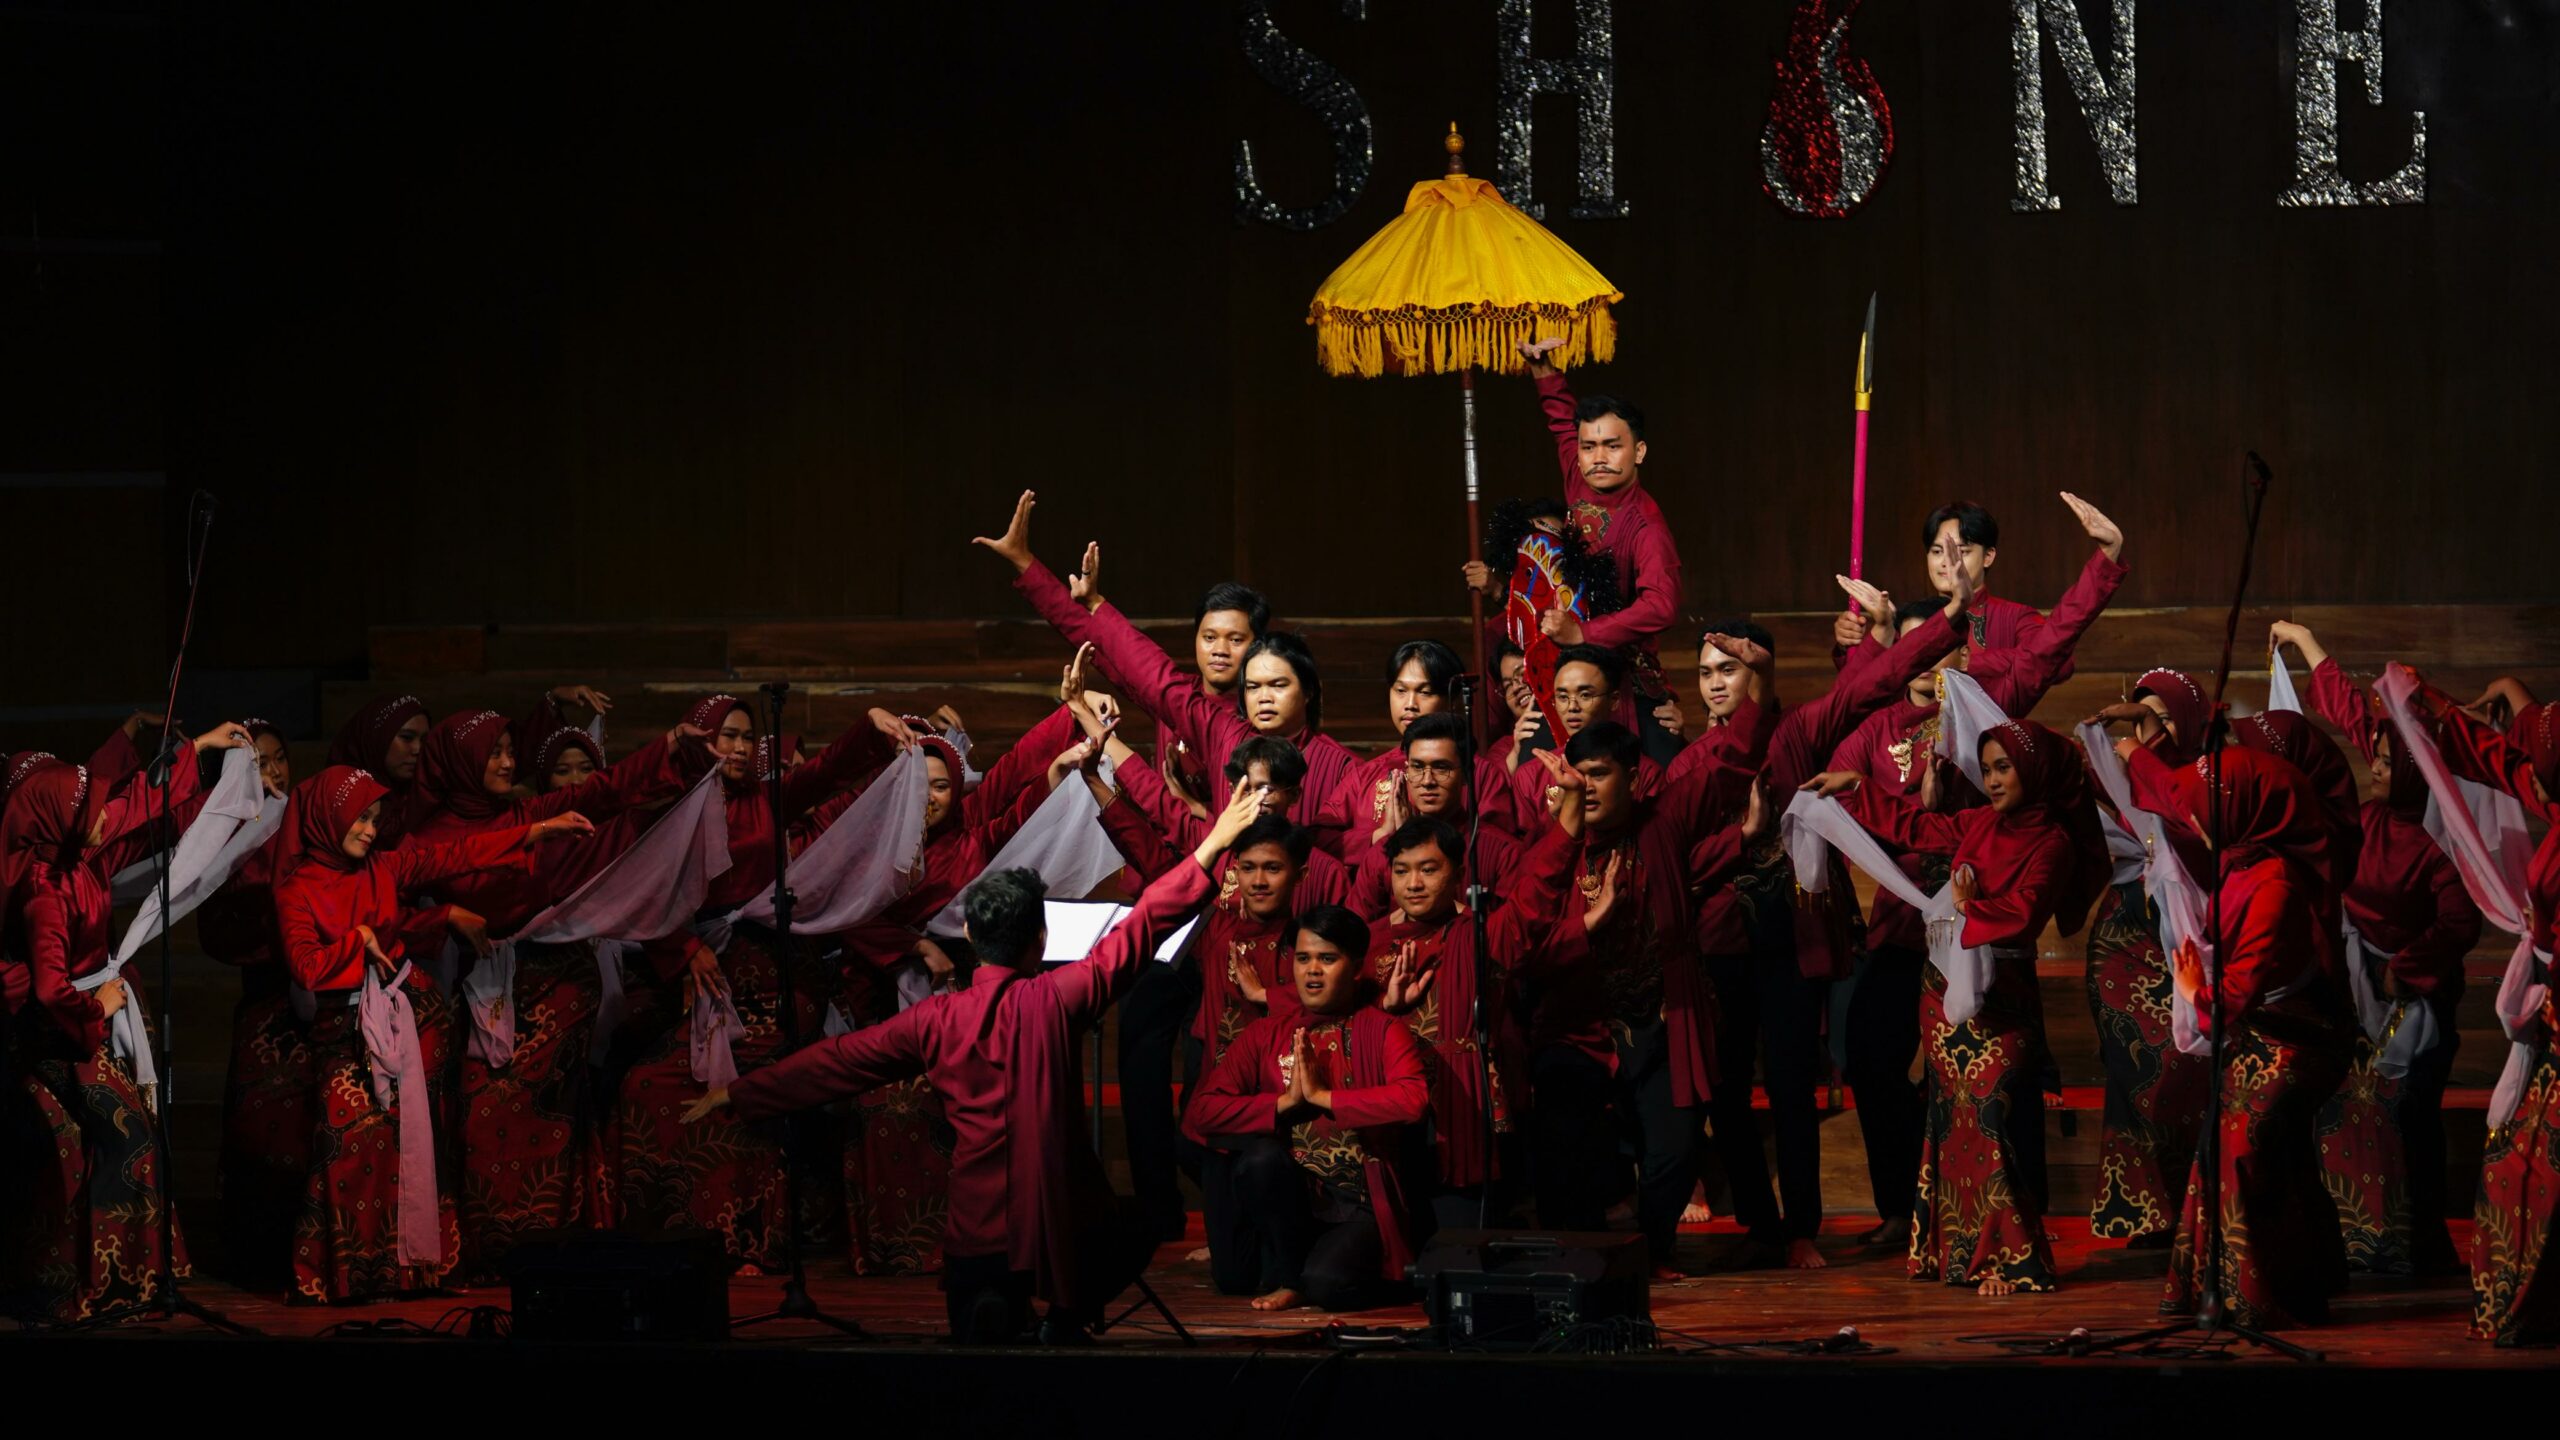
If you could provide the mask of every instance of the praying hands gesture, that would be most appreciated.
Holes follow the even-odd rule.
[[[1404,772],[1400,769],[1393,774],[1391,787],[1381,810],[1381,817],[1371,836],[1372,843],[1383,846],[1391,836],[1411,818],[1406,798],[1406,784]]]
[[[1288,1064],[1288,1078],[1277,1100],[1278,1118],[1285,1124],[1331,1110],[1332,1096],[1330,1088],[1317,1084],[1309,1057],[1305,1031],[1302,1026],[1294,1034]]]
[[[2123,532],[2108,516],[2072,492],[2059,492],[2061,498],[2071,509],[2082,525],[2086,534],[2102,548],[2110,562],[2120,563],[2124,542]]]
[[[1030,516],[1036,505],[1036,493],[1025,489],[1018,498],[1009,526],[1001,537],[991,538],[983,536],[973,537],[971,544],[986,547],[1012,564],[1017,573],[1027,571],[1035,559],[1030,544]]]
[[[1390,956],[1380,984],[1379,1006],[1389,1014],[1406,1015],[1416,1009],[1432,988],[1436,979],[1437,969],[1423,970],[1415,963],[1415,942],[1408,940],[1401,943]]]

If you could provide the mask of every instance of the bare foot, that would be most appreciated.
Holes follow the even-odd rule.
[[[1827,1263],[1810,1238],[1799,1238],[1788,1243],[1784,1264],[1790,1269],[1818,1269],[1827,1267]]]
[[[2002,1277],[1995,1275],[1983,1279],[1977,1288],[1977,1295],[1988,1297],[2008,1296],[2016,1292],[2017,1288],[2014,1282]]]
[[[1186,1252],[1185,1261],[1193,1263],[1207,1262],[1211,1257],[1210,1247],[1202,1246]]]
[[[1654,1264],[1650,1270],[1650,1280],[1654,1283],[1683,1283],[1688,1277],[1685,1272],[1670,1264]]]
[[[1711,1223],[1715,1217],[1711,1207],[1701,1202],[1693,1201],[1685,1206],[1678,1222],[1684,1225],[1701,1225]]]
[[[1295,1308],[1302,1302],[1297,1291],[1287,1288],[1282,1288],[1255,1298],[1249,1302],[1252,1309],[1259,1311],[1277,1311]]]

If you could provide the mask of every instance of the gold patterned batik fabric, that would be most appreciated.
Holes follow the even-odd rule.
[[[2560,1058],[2547,1048],[2536,1057],[2525,1094],[2509,1123],[2489,1137],[2476,1204],[2471,1263],[2473,1294],[2472,1335],[2506,1346],[2543,1341],[2560,1334],[2560,1279],[2539,1274],[2560,1218]]]
[[[2209,1076],[2203,1059],[2179,1052],[2171,1034],[2172,983],[2149,903],[2137,882],[2113,887],[2102,895],[2089,927],[2087,991],[2099,1038],[2105,1081],[2099,1179],[2091,1210],[2093,1236],[2125,1240],[2167,1233],[2174,1224],[2200,1132]]]

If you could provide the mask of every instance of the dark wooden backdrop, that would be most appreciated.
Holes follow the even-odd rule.
[[[1460,557],[1455,382],[1323,378],[1302,319],[1313,286],[1437,168],[1439,131],[1456,118],[1489,171],[1496,40],[1486,0],[1374,0],[1364,21],[1318,0],[1275,0],[1278,23],[1359,85],[1377,125],[1377,176],[1347,219],[1309,234],[1235,224],[1228,187],[1233,141],[1251,136],[1267,185],[1303,204],[1327,174],[1322,129],[1245,69],[1227,4],[1133,0],[1104,6],[184,6],[159,27],[168,510],[195,484],[222,493],[229,555],[200,623],[203,664],[330,665],[358,658],[368,622],[1013,613],[1000,566],[964,546],[1033,485],[1051,557],[1104,537],[1115,595],[1133,612],[1176,613],[1209,580],[1241,575],[1301,615],[1449,613]],[[2560,5],[2463,0],[2391,6],[2386,106],[2368,112],[2347,71],[2346,173],[2376,177],[2401,162],[2410,108],[2429,112],[2432,196],[2420,209],[2290,212],[2292,7],[2144,4],[2140,15],[2141,204],[2111,205],[2060,67],[2045,58],[2057,214],[2011,213],[2009,7],[1994,0],[1870,0],[1851,33],[1892,103],[1900,147],[1877,198],[1846,222],[1795,219],[1760,194],[1756,145],[1791,7],[1783,0],[1620,4],[1617,172],[1630,219],[1571,221],[1572,102],[1540,101],[1537,187],[1558,230],[1626,290],[1618,360],[1587,380],[1641,398],[1653,416],[1652,485],[1681,537],[1693,611],[1829,606],[1846,547],[1847,378],[1866,293],[1884,294],[1872,540],[1887,582],[1910,581],[1916,515],[1959,492],[2004,514],[2006,589],[2034,599],[2059,586],[2081,551],[2053,489],[2090,494],[2133,533],[2131,605],[2207,601],[2231,579],[2241,450],[2259,448],[2279,471],[2261,597],[2384,602],[2547,598],[2555,450],[2547,410],[2560,121],[2551,92]],[[1544,489],[1554,477],[1524,381],[1484,390],[1488,494]],[[13,596],[76,572],[76,546],[16,558]],[[1539,47],[1566,51],[1571,6],[1543,0]]]

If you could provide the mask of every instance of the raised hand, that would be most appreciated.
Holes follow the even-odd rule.
[[[1415,942],[1408,940],[1400,944],[1392,954],[1381,984],[1380,1005],[1387,1013],[1399,1015],[1409,1014],[1421,1004],[1436,982],[1437,969],[1423,970],[1415,961]]]
[[[875,729],[891,739],[900,751],[911,749],[919,738],[914,728],[901,716],[882,708],[873,708],[868,713],[867,719]]]
[[[1030,541],[1030,518],[1036,503],[1036,493],[1026,489],[1019,497],[1008,527],[1002,536],[994,538],[975,536],[970,543],[988,548],[1012,564],[1018,573],[1028,570],[1034,559]]]
[[[2200,950],[2194,938],[2190,936],[2182,940],[2172,958],[2173,983],[2178,995],[2201,1012],[2205,981],[2204,968]]]
[[[2108,705],[2084,718],[2081,724],[2108,727],[2129,723],[2139,725],[2151,716],[2150,708],[2137,701],[2120,701]]]
[[[1073,708],[1084,705],[1089,686],[1090,673],[1096,646],[1088,642],[1080,645],[1071,659],[1062,669],[1058,697],[1060,702]]]
[[[1047,788],[1053,790],[1070,776],[1084,770],[1090,764],[1098,764],[1102,744],[1097,738],[1089,737],[1075,743],[1059,753],[1053,760],[1047,770]]]
[[[1101,559],[1098,541],[1089,541],[1083,554],[1080,569],[1068,578],[1071,597],[1089,612],[1097,611],[1104,601],[1099,582]]]
[[[1969,570],[1963,563],[1962,548],[1953,536],[1948,536],[1941,546],[1951,578],[1951,589],[1947,600],[1946,613],[1952,617],[1961,617],[1969,607],[1974,596],[1974,584]]]
[[[1269,987],[1264,983],[1258,968],[1244,955],[1242,942],[1232,942],[1226,970],[1229,981],[1248,1003],[1267,1007]]]
[[[1706,643],[1756,672],[1766,673],[1772,663],[1773,657],[1767,648],[1744,637],[1717,633],[1711,633],[1704,637]],[[1878,598],[1883,599],[1879,591]]]
[[[2120,562],[2125,537],[2119,526],[2093,505],[2072,493],[2057,492],[2079,520],[2088,536],[2102,547],[2111,562]]]
[[[929,717],[932,725],[944,731],[957,731],[965,733],[966,729],[965,724],[959,712],[951,705],[947,703],[936,708]]]
[[[1740,835],[1745,843],[1755,843],[1767,833],[1771,820],[1768,783],[1764,777],[1755,777],[1750,787],[1744,816],[1740,826]]]
[[[1239,782],[1234,786],[1229,802],[1213,823],[1211,828],[1194,855],[1204,870],[1210,869],[1216,860],[1260,815],[1261,803],[1268,789],[1268,785],[1251,785]]]
[[[1584,922],[1586,933],[1597,933],[1612,917],[1619,895],[1618,883],[1621,871],[1622,850],[1613,850],[1599,873],[1591,878],[1591,884],[1585,889],[1586,903]]]
[[[1568,835],[1580,835],[1584,820],[1583,800],[1587,785],[1584,775],[1554,750],[1534,751],[1535,758],[1547,771],[1549,782],[1544,793],[1548,813]]]
[[[1889,612],[1890,600],[1883,591],[1862,579],[1835,574],[1835,581],[1849,597],[1861,616],[1871,616]]]
[[[1581,621],[1569,611],[1559,608],[1554,608],[1543,612],[1540,618],[1541,633],[1555,640],[1561,646],[1571,646],[1585,643],[1585,634]]]
[[[1542,376],[1555,373],[1555,367],[1545,359],[1548,354],[1564,345],[1565,341],[1557,337],[1543,337],[1536,340],[1522,343],[1519,347],[1519,352],[1523,358],[1531,375]]]
[[[589,685],[565,683],[553,688],[549,696],[559,704],[579,703],[597,714],[608,713],[613,707],[609,696]]]
[[[252,737],[244,725],[235,721],[221,724],[194,739],[193,746],[198,753],[246,747],[252,743]]]

